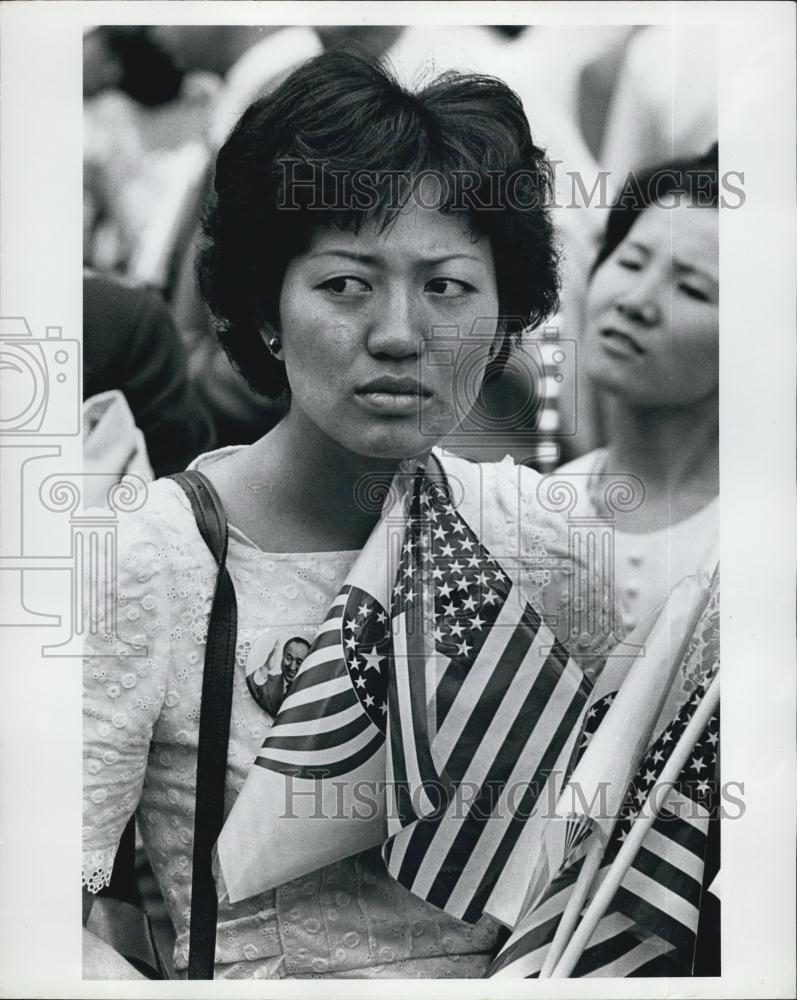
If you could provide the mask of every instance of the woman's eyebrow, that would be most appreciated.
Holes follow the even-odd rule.
[[[328,256],[341,257],[365,264],[372,264],[377,262],[379,258],[375,256],[339,248],[331,248],[329,249],[321,250],[308,254],[308,259],[315,259]]]

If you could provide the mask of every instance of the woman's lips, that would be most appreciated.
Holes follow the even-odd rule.
[[[610,352],[625,355],[640,355],[646,353],[634,337],[624,331],[620,330],[615,327],[607,327],[600,330],[600,335],[603,346]]]
[[[373,380],[355,391],[355,397],[360,404],[371,412],[387,415],[404,415],[417,412],[423,401],[431,395],[416,379],[405,377],[393,377],[387,376]]]
[[[362,406],[372,412],[389,415],[404,415],[418,412],[419,407],[428,396],[420,392],[401,392],[372,390],[368,391],[358,390],[354,396]]]

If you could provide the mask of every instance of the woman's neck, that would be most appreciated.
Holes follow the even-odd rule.
[[[289,551],[299,544],[306,550],[339,549],[358,549],[363,545],[379,518],[380,508],[379,497],[386,494],[399,463],[397,459],[372,459],[349,451],[323,433],[297,410],[293,410],[268,434],[253,445],[247,463],[249,478],[247,483],[257,508],[264,513],[272,528],[278,523]]]
[[[657,410],[632,408],[617,399],[610,402],[608,426],[607,469],[613,473],[624,473],[638,476],[645,486],[646,499],[639,511],[624,518],[628,530],[653,530],[663,518],[668,523],[677,521],[696,513],[717,496],[719,490],[718,435],[718,416],[716,398],[687,410],[663,409]]]

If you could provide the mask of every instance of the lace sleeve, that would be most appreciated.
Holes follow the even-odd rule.
[[[91,605],[97,610],[90,619],[84,648],[83,733],[83,885],[95,893],[108,884],[119,839],[139,800],[145,775],[150,739],[164,699],[169,646],[168,551],[160,525],[143,512],[120,515],[117,566],[104,565],[99,572],[86,570],[83,594],[96,596]]]

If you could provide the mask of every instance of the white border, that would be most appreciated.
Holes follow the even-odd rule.
[[[746,207],[721,218],[721,490],[723,703],[723,778],[745,781],[747,812],[743,821],[723,824],[724,931],[722,980],[511,982],[434,982],[435,995],[522,997],[795,996],[795,835],[794,450],[795,159],[794,6],[784,3],[287,3],[6,3],[0,10],[0,299],[2,315],[25,315],[36,334],[57,323],[67,336],[79,336],[81,321],[81,26],[105,23],[496,23],[714,23],[720,25],[721,168],[745,170]],[[258,983],[91,983],[81,980],[79,896],[76,879],[80,834],[80,689],[78,661],[40,660],[37,650],[46,637],[38,629],[2,629],[0,801],[0,990],[4,996],[98,997],[223,996],[415,996],[420,986],[411,982],[302,981]],[[769,54],[742,84],[743,97],[780,89],[782,99],[732,114],[742,63],[762,44]],[[67,470],[79,467],[75,441],[63,445]]]

